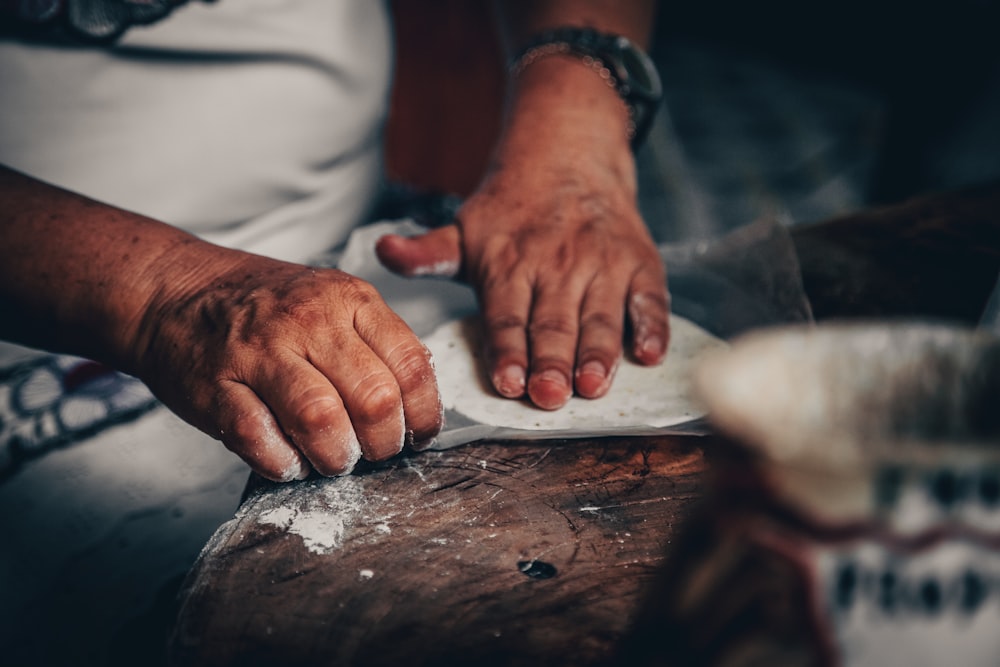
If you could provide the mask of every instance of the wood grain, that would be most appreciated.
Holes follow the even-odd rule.
[[[173,645],[173,663],[187,665],[459,665],[590,665],[607,661],[627,627],[646,586],[652,581],[675,529],[697,504],[706,463],[700,446],[707,440],[695,436],[525,443],[480,443],[448,451],[418,453],[338,479],[320,479],[280,487],[257,480],[238,517],[218,531],[189,577]],[[260,520],[276,502],[285,508],[341,500],[328,511],[344,520],[340,544],[328,553],[311,552],[300,536]]]
[[[446,451],[407,455],[339,479],[314,479],[301,484],[275,485],[255,478],[238,516],[219,530],[188,577],[172,645],[174,665],[462,665],[489,666],[609,664],[627,644],[649,646],[629,630],[637,611],[656,589],[657,573],[669,555],[698,559],[698,525],[679,531],[701,505],[708,455],[724,445],[718,438],[662,437],[516,443],[484,442]],[[1000,270],[1000,190],[996,185],[970,191],[940,195],[791,230],[806,290],[817,318],[911,316],[975,320]],[[329,520],[320,545],[309,544],[291,523],[274,520],[291,511],[313,512]],[[657,627],[655,614],[645,627]]]

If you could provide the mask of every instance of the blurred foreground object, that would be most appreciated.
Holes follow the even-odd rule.
[[[996,665],[1000,659],[1000,438],[1000,339],[985,331],[915,322],[869,323],[776,328],[743,336],[730,350],[705,361],[698,374],[698,387],[714,424],[733,441],[732,449],[721,454],[707,501],[670,550],[663,577],[640,614],[623,665]]]

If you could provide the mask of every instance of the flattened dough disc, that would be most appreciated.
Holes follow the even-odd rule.
[[[626,360],[621,362],[609,393],[600,399],[571,398],[567,405],[557,411],[546,411],[533,406],[526,400],[517,401],[499,397],[488,382],[481,356],[481,338],[476,318],[447,321],[424,340],[433,356],[447,421],[456,414],[460,417],[495,430],[475,429],[479,437],[516,438],[579,437],[598,435],[656,434],[670,427],[702,417],[705,411],[692,399],[690,377],[695,361],[703,354],[729,345],[684,318],[672,314],[670,344],[666,360],[660,366],[644,367]],[[444,447],[458,443],[438,444]]]

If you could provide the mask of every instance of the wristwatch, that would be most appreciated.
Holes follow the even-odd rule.
[[[553,55],[572,55],[580,58],[597,72],[618,94],[627,106],[630,116],[628,132],[633,149],[638,148],[648,133],[663,96],[661,79],[654,63],[644,51],[624,36],[601,32],[590,28],[574,27],[560,27],[537,34],[510,60],[509,70],[514,76],[538,59]]]

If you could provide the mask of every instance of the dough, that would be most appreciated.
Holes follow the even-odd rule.
[[[539,409],[525,400],[518,401],[499,397],[488,381],[481,358],[481,337],[477,318],[448,321],[424,340],[433,355],[439,385],[445,410],[455,412],[475,422],[505,430],[496,436],[519,437],[507,430],[530,431],[520,437],[540,437],[542,433],[575,436],[610,434],[649,433],[701,417],[705,411],[692,400],[689,381],[695,360],[707,351],[728,347],[725,343],[684,318],[672,314],[670,343],[666,359],[660,366],[644,367],[622,359],[609,393],[600,399],[586,399],[575,396],[562,408],[553,412]]]

